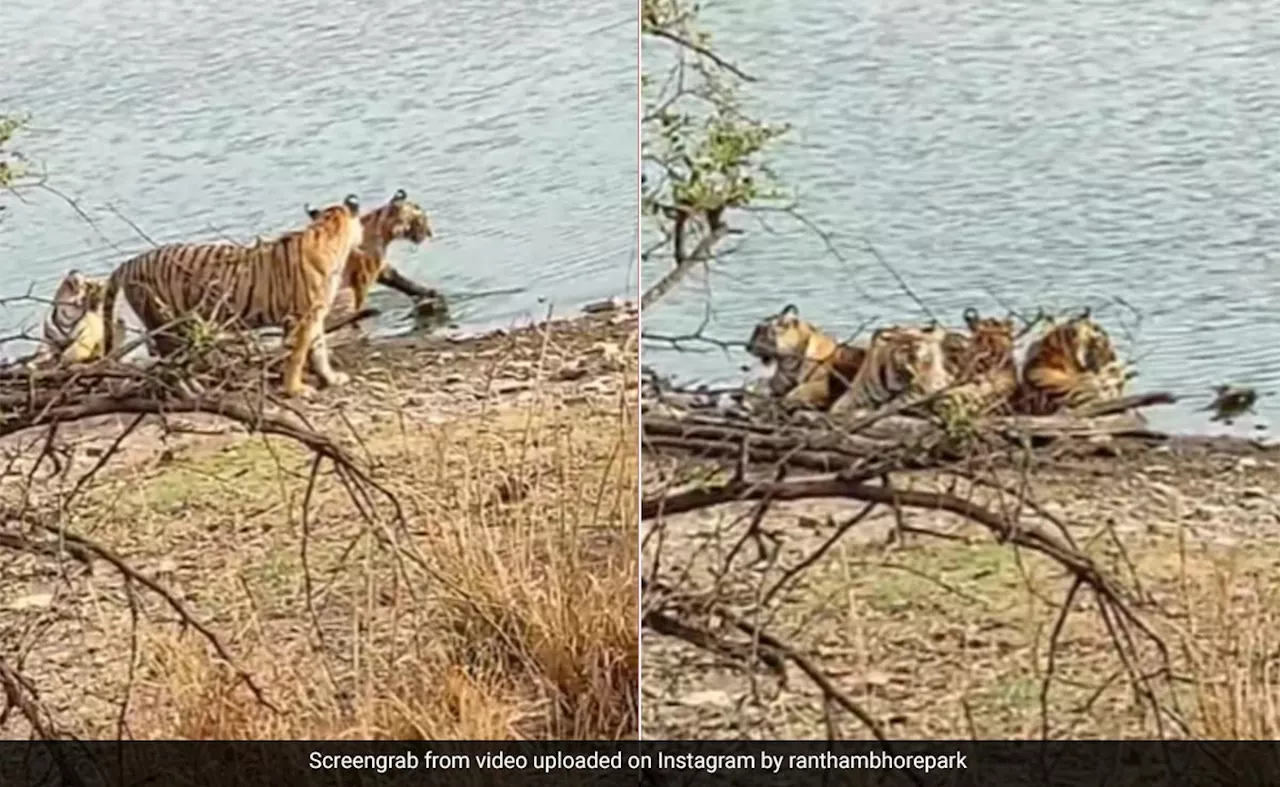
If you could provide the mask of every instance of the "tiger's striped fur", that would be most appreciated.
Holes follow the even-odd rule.
[[[980,316],[975,309],[967,309],[963,315],[970,335],[962,337],[962,344],[950,346],[949,371],[955,385],[940,396],[934,410],[947,419],[984,415],[996,409],[1006,407],[1017,389],[1017,366],[1014,354],[1015,332],[1012,320]]]
[[[153,340],[152,350],[164,357],[183,347],[182,339],[161,329],[190,315],[220,326],[233,323],[244,329],[279,327],[285,330],[284,345],[288,350],[282,387],[286,395],[309,395],[313,390],[303,382],[303,368],[309,355],[313,370],[324,385],[336,386],[347,382],[347,375],[331,369],[323,323],[341,282],[346,259],[363,241],[363,224],[357,219],[359,207],[355,196],[348,196],[343,204],[307,211],[312,221],[306,228],[248,247],[231,243],[171,244],[140,254],[118,266],[108,281],[104,308],[111,331],[117,294],[121,292]]]
[[[416,246],[434,237],[428,216],[421,206],[409,200],[406,191],[400,188],[388,202],[364,214],[360,220],[363,232],[363,243],[349,254],[344,264],[342,284],[330,309],[330,322],[335,323],[365,307],[371,288],[391,269],[386,260],[386,251],[391,243],[398,240],[408,240]]]
[[[945,330],[937,326],[921,327],[890,326],[873,333],[866,357],[848,389],[830,408],[831,415],[840,415],[856,410],[867,410],[879,408],[901,397],[916,399],[929,397],[945,389],[951,382],[951,376],[947,371],[944,352]]]
[[[1062,323],[1051,320],[1048,329],[1028,349],[1015,404],[1016,412],[1029,415],[1048,415],[1064,409],[1071,410],[1097,402],[1121,397],[1129,375],[1128,366],[1118,359],[1109,335],[1090,315],[1087,309],[1081,314]]]
[[[839,342],[799,317],[797,308],[789,303],[778,314],[757,323],[747,344],[747,351],[762,362],[775,364],[775,370],[769,381],[770,393],[781,398],[783,405],[825,410],[847,390],[862,364],[867,352],[866,348]]]
[[[61,363],[82,363],[95,360],[105,355],[107,347],[103,314],[103,304],[106,287],[105,281],[85,276],[75,269],[65,275],[55,292],[52,305],[42,324],[42,341],[33,362],[43,364],[56,357]]]

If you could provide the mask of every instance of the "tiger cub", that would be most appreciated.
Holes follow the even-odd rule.
[[[747,351],[762,362],[776,366],[769,382],[770,393],[789,407],[825,410],[845,392],[861,367],[866,355],[865,347],[842,343],[823,333],[810,323],[800,318],[796,305],[788,304],[780,312],[757,323],[747,344]]]

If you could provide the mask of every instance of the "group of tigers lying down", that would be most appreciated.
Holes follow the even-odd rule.
[[[159,246],[123,262],[104,281],[71,270],[61,281],[43,325],[42,343],[34,362],[83,363],[99,359],[123,345],[123,322],[114,315],[117,296],[121,293],[144,327],[152,354],[163,357],[184,347],[182,334],[170,329],[185,317],[194,316],[218,326],[234,324],[249,330],[271,327],[282,328],[287,355],[282,386],[285,395],[308,395],[315,390],[302,380],[307,359],[323,386],[344,385],[349,376],[331,368],[325,329],[346,316],[362,311],[375,281],[398,288],[403,279],[386,261],[387,247],[401,238],[417,245],[434,236],[427,214],[400,189],[388,202],[360,216],[358,200],[349,195],[344,202],[321,209],[306,208],[307,226],[247,246],[231,242],[181,243]]]
[[[993,414],[1047,415],[1121,397],[1131,371],[1119,360],[1108,334],[1087,312],[1065,320],[1049,320],[1046,328],[1028,348],[1020,370],[1014,355],[1015,332],[1012,320],[981,316],[971,308],[964,313],[967,332],[952,331],[936,324],[925,326],[888,326],[875,331],[867,342],[841,343],[801,318],[795,305],[788,305],[779,313],[756,324],[747,346],[750,354],[776,366],[768,388],[786,407],[826,411],[835,416],[861,410],[873,410],[904,398],[944,418]]]

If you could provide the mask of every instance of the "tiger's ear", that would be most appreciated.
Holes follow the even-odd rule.
[[[1077,319],[1084,320],[1090,319],[1091,315],[1091,307],[1086,305],[1083,308],[1077,318]]]
[[[59,289],[62,291],[72,291],[79,292],[84,291],[87,281],[78,269],[71,269],[65,276]]]
[[[401,203],[407,200],[407,192],[402,188],[396,191],[391,200],[393,204]]]
[[[779,317],[794,317],[798,316],[798,308],[793,302],[785,305],[779,313]]]
[[[963,314],[963,318],[966,324],[971,330],[975,330],[979,320],[979,314],[975,308],[969,307],[964,310]]]
[[[304,209],[309,218],[313,220],[317,220],[322,212],[318,209],[313,208],[309,205],[304,205]]]
[[[352,216],[357,215],[359,211],[359,205],[358,198],[353,194],[348,194],[344,201],[344,204]]]

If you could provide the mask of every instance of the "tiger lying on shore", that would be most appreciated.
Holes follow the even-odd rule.
[[[246,330],[278,326],[285,331],[284,346],[288,351],[282,383],[284,395],[310,395],[314,390],[303,382],[303,368],[309,355],[313,371],[325,386],[343,385],[349,376],[332,370],[323,326],[332,301],[342,281],[347,258],[364,241],[357,198],[348,195],[344,203],[319,210],[307,209],[312,221],[307,227],[249,247],[231,243],[168,244],[136,256],[119,265],[107,281],[104,309],[108,329],[107,346],[114,346],[115,300],[120,291],[152,338],[152,351],[161,356],[172,354],[185,346],[181,336],[160,329],[190,315],[219,326],[234,322]]]
[[[835,402],[829,411],[835,417],[859,410],[874,410],[902,397],[914,400],[930,397],[945,389],[953,381],[947,369],[944,348],[947,332],[939,326],[919,327],[890,326],[878,330],[873,334],[864,360],[849,387]]]
[[[103,304],[106,287],[105,281],[84,276],[78,270],[72,270],[65,275],[55,292],[52,305],[42,324],[42,341],[31,363],[43,365],[56,360],[64,364],[89,362],[104,356],[107,348],[103,312]]]
[[[1129,375],[1127,365],[1118,359],[1110,337],[1098,323],[1092,320],[1087,308],[1083,313],[1064,322],[1050,320],[1048,330],[1028,348],[1015,403],[1015,412],[1028,415],[1047,415],[1121,397]]]
[[[845,392],[858,372],[866,355],[866,348],[839,342],[799,317],[796,305],[788,304],[777,314],[757,323],[747,344],[747,351],[762,362],[776,365],[769,382],[769,390],[774,397],[779,397],[785,406],[825,410]]]
[[[1017,364],[1014,353],[1015,332],[1012,320],[980,316],[976,309],[965,309],[964,320],[969,331],[968,335],[949,333],[944,342],[945,363],[952,386],[938,397],[933,409],[945,418],[981,416],[997,410],[1007,410],[1018,386]]]
[[[412,297],[434,296],[434,291],[421,287],[402,275],[386,262],[386,252],[391,243],[398,240],[407,240],[417,246],[434,236],[427,214],[419,205],[408,200],[407,193],[400,188],[387,203],[364,214],[360,219],[363,232],[363,240],[360,246],[349,254],[344,264],[342,283],[330,308],[326,329],[330,330],[339,323],[346,322],[365,308],[369,293],[375,283],[381,283]]]

